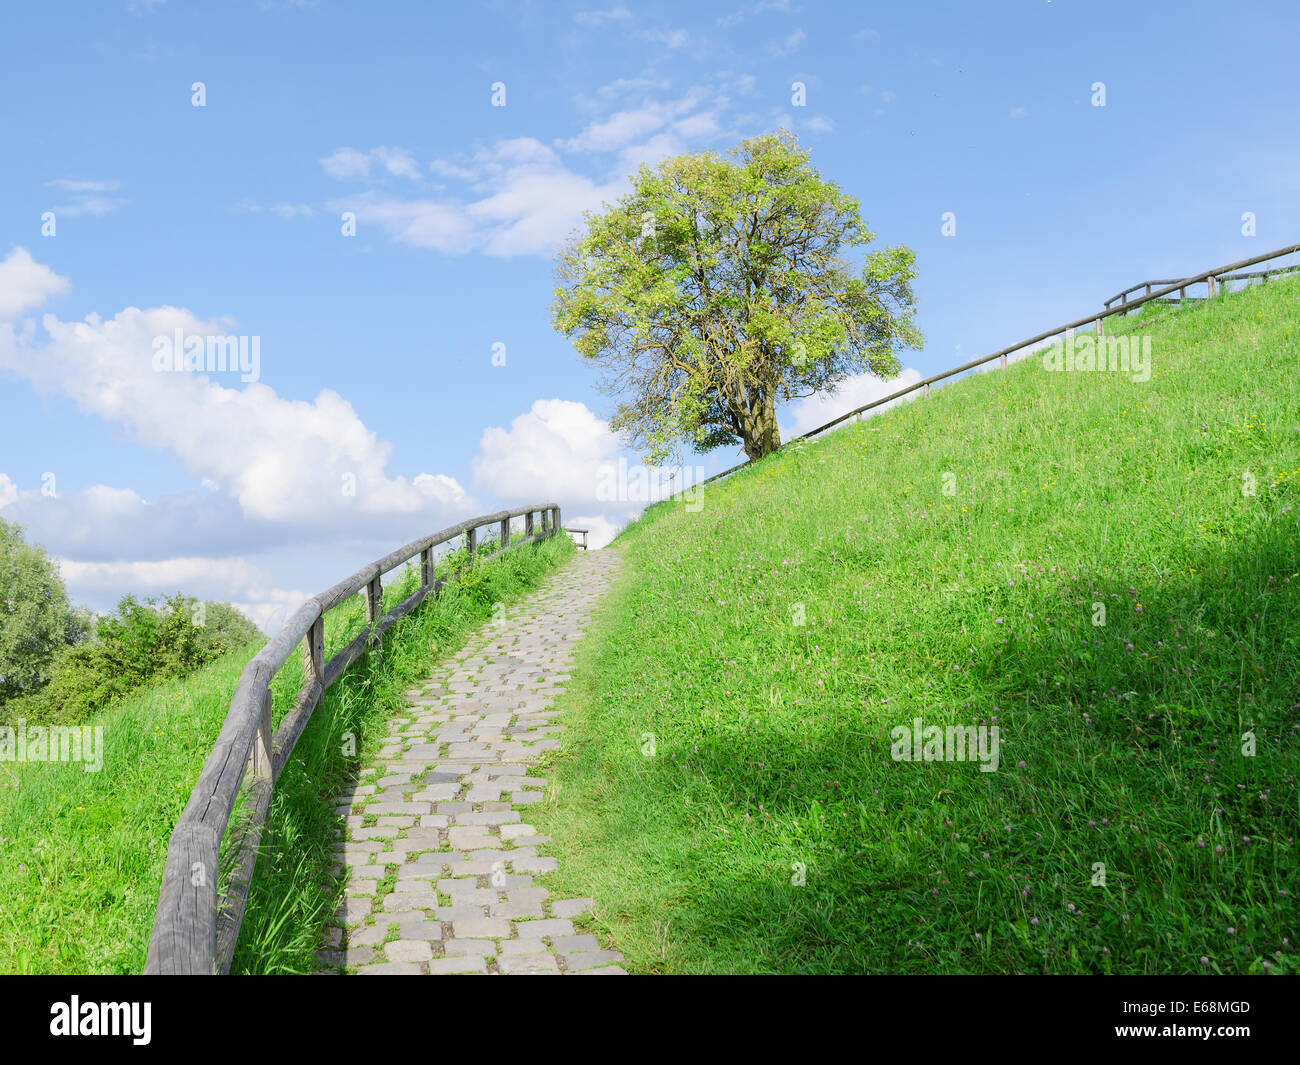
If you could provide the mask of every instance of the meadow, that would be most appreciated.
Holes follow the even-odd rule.
[[[561,861],[547,882],[555,894],[593,895],[599,904],[587,923],[645,973],[1293,973],[1300,969],[1300,850],[1300,532],[1300,282],[1290,279],[1185,308],[1152,308],[1107,323],[1107,332],[1151,337],[1150,380],[1112,372],[1046,372],[1040,354],[996,372],[969,375],[912,402],[777,453],[705,489],[699,513],[675,499],[652,506],[616,540],[625,571],[561,698],[570,728],[550,767],[549,799],[534,819]],[[999,727],[1002,745],[997,773],[964,761],[896,761],[891,730],[920,718],[926,725]]]

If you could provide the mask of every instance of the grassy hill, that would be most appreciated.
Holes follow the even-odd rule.
[[[186,679],[159,683],[124,698],[88,723],[103,727],[103,768],[88,773],[80,763],[0,763],[0,973],[137,973],[143,970],[169,838],[222,724],[242,669],[256,647],[214,662]],[[299,741],[277,787],[231,972],[302,973],[314,971],[322,933],[342,896],[336,873],[335,832],[341,824],[332,802],[383,738],[388,717],[404,704],[406,688],[492,614],[492,604],[519,597],[574,550],[567,536],[480,566],[388,631],[381,654],[358,662],[327,694]],[[326,617],[327,654],[341,647],[364,626],[364,604],[356,597]],[[278,675],[272,689],[277,724],[302,681],[301,663],[294,657]],[[387,609],[415,589],[419,574],[410,569],[384,590]],[[343,757],[340,737],[349,730],[357,735],[357,757]]]
[[[676,500],[653,507],[619,539],[628,574],[575,669],[567,740],[554,765],[552,800],[538,820],[563,855],[552,889],[597,897],[593,928],[610,933],[642,972],[1290,972],[1300,971],[1300,797],[1295,778],[1300,759],[1300,283],[1292,279],[1192,307],[1108,321],[1108,328],[1152,337],[1151,380],[1110,372],[1046,372],[1040,358],[960,380],[924,399],[779,453],[707,489],[698,514]],[[890,730],[920,717],[926,725],[998,724],[1004,746],[997,773],[968,762],[893,760]]]

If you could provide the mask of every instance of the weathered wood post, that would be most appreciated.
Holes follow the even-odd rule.
[[[1006,369],[1008,365],[1008,355],[1004,352],[1000,357],[1000,369]]]
[[[509,545],[510,537],[510,518],[500,521],[499,541],[500,539],[500,549],[503,550]]]
[[[1212,299],[1216,296],[1216,279],[1214,275],[1210,275],[1207,279],[1207,298]]]
[[[472,527],[465,532],[465,547],[468,559],[472,561],[477,552],[477,528]]]
[[[422,587],[427,588],[431,587],[434,577],[433,547],[429,547],[421,551],[421,581]]]
[[[268,686],[263,697],[258,728],[251,745],[246,767],[248,774],[256,779],[270,782],[272,778],[272,693]]]
[[[534,514],[530,510],[525,516],[525,537],[530,540],[534,537]]]
[[[1096,336],[1100,337],[1104,335],[1104,320],[1099,317],[1096,321]]]
[[[379,642],[373,631],[382,615],[382,578],[378,575],[366,585],[366,609],[367,623],[372,631],[366,642],[369,648],[374,646]]]
[[[324,686],[323,634],[323,616],[320,616],[312,625],[303,641],[302,656],[304,676],[307,682],[319,682],[323,692]]]
[[[924,385],[923,393],[925,398],[929,398],[931,391],[931,386],[927,381]]]

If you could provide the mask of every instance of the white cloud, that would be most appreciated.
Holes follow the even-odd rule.
[[[18,496],[18,490],[14,482],[5,473],[0,473],[0,510],[17,500]]]
[[[420,178],[420,169],[412,154],[405,149],[381,146],[372,149],[368,152],[361,152],[349,147],[343,147],[320,159],[321,166],[329,176],[342,180],[370,180],[378,170],[389,175],[414,180]]]
[[[0,330],[0,367],[28,380],[37,390],[70,396],[82,410],[129,429],[141,444],[169,451],[196,477],[215,481],[248,518],[271,522],[329,521],[338,529],[372,527],[375,519],[419,515],[431,520],[468,504],[467,496],[454,479],[424,475],[409,480],[386,471],[392,447],[364,425],[350,404],[334,390],[324,388],[313,401],[281,399],[269,386],[255,382],[236,390],[200,373],[154,371],[154,340],[181,332],[193,336],[226,335],[228,323],[201,320],[182,308],[127,308],[106,321],[93,314],[81,322],[64,322],[47,313],[41,321],[50,340],[39,345],[31,334],[19,338],[10,330]],[[0,268],[2,276],[43,277],[24,251],[15,269],[13,254]],[[18,307],[31,300],[30,294],[15,303]]]
[[[642,39],[656,43],[661,43],[671,49],[678,50],[686,48],[693,42],[690,33],[684,29],[669,30],[661,29],[641,31],[639,35]]]
[[[614,200],[628,188],[624,178],[601,184],[566,167],[552,149],[532,138],[513,138],[478,152],[472,157],[472,173],[478,177],[482,195],[465,203],[452,200],[407,200],[368,193],[334,203],[335,208],[355,211],[361,223],[374,222],[398,242],[454,255],[479,250],[491,256],[549,255],[582,220],[583,212]]]
[[[119,182],[110,180],[62,179],[49,180],[46,185],[71,194],[73,198],[70,202],[53,207],[56,217],[60,215],[74,217],[103,215],[119,208],[127,203],[127,199],[106,195],[119,189]]]
[[[820,114],[808,119],[805,125],[811,131],[817,133],[832,133],[835,129],[835,124],[833,120],[826,115]]]
[[[769,44],[769,49],[773,55],[780,57],[788,56],[797,50],[807,38],[807,34],[801,29],[797,29],[780,42],[773,42]]]
[[[610,427],[581,402],[541,398],[533,403],[530,411],[513,419],[509,430],[494,426],[484,430],[473,465],[473,486],[490,491],[508,503],[536,501],[543,495],[548,502],[593,501],[597,498],[601,467],[617,459],[618,441]]]
[[[269,573],[241,558],[179,557],[152,561],[83,562],[64,558],[58,559],[60,573],[74,599],[105,604],[119,597],[123,588],[143,597],[170,595],[179,592],[212,601],[230,601],[261,627],[272,630],[287,619],[288,614],[308,597],[307,592],[278,588]]]
[[[784,415],[792,419],[789,425],[782,425],[781,429],[783,441],[805,433],[851,410],[889,395],[922,380],[919,371],[909,368],[901,371],[897,377],[887,380],[868,374],[855,375],[844,380],[834,393],[823,392],[795,402]],[[897,400],[866,414],[868,416],[920,395],[919,390],[902,400]]]
[[[790,0],[759,0],[759,2],[745,6],[729,14],[717,18],[717,24],[723,28],[729,28],[738,24],[750,17],[767,12],[794,13],[799,9],[792,6]]]
[[[618,111],[603,119],[590,123],[575,137],[555,142],[559,148],[571,151],[609,151],[621,148],[644,136],[662,129],[675,121],[684,119],[706,101],[725,102],[705,86],[692,86],[676,99],[661,102],[646,96],[636,107]],[[717,128],[715,123],[708,133]]]
[[[574,21],[581,25],[589,27],[599,27],[611,23],[628,21],[632,16],[631,11],[624,7],[618,7],[608,10],[596,10],[575,12]]]
[[[1009,113],[1009,117],[1013,119],[1022,119],[1026,117],[1026,110],[1023,106],[1012,107]]]
[[[314,213],[314,209],[307,204],[282,201],[264,205],[250,200],[241,200],[236,206],[236,210],[249,213],[272,213],[286,221],[291,221],[301,218],[311,217]]]
[[[639,516],[639,512],[633,510],[621,524],[603,515],[582,515],[569,518],[564,516],[563,523],[566,528],[588,529],[587,544],[588,549],[598,549],[607,546],[627,523]]]
[[[64,292],[69,287],[67,279],[56,274],[46,266],[35,261],[25,247],[18,246],[13,249],[7,257],[0,261],[0,321],[15,319],[28,310],[38,306],[51,296]]]

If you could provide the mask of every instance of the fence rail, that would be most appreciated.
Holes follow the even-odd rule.
[[[326,692],[352,664],[377,645],[384,632],[456,576],[434,579],[434,548],[463,535],[469,566],[497,558],[509,551],[556,535],[562,526],[559,505],[546,503],[476,517],[406,544],[303,603],[245,667],[220,732],[171,838],[146,963],[146,974],[211,974],[228,972],[248,896],[259,843],[276,782],[312,714]],[[328,661],[324,660],[324,614],[365,590],[367,626]],[[273,734],[270,683],[301,642],[305,679],[292,705]],[[419,589],[382,616],[382,576],[419,555],[422,579]],[[232,839],[232,867],[225,895],[218,897],[218,852],[246,777],[248,817]],[[477,530],[498,525],[500,547],[490,555],[478,556]],[[511,520],[524,516],[524,537],[511,541]]]
[[[807,432],[792,438],[787,444],[810,438],[865,412],[892,402],[921,389],[928,397],[931,385],[999,359],[1002,369],[1008,365],[1008,356],[1023,349],[1087,325],[1095,325],[1099,335],[1104,331],[1103,320],[1114,315],[1123,315],[1147,302],[1162,301],[1171,293],[1199,283],[1207,283],[1209,298],[1215,295],[1217,282],[1269,275],[1300,272],[1300,265],[1290,265],[1272,270],[1249,273],[1234,273],[1248,266],[1300,252],[1300,244],[1293,245],[1203,272],[1185,279],[1143,282],[1107,300],[1104,310],[1051,329],[990,354],[926,378],[889,395],[853,409]],[[698,483],[707,484],[728,476],[749,465],[748,461],[713,475]],[[1144,286],[1147,291],[1140,298],[1123,301],[1118,307],[1111,304]]]

